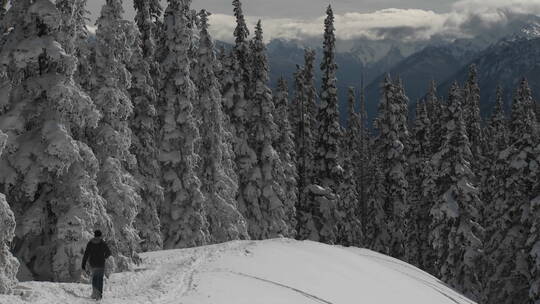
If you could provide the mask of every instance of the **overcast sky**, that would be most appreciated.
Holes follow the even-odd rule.
[[[540,15],[540,0],[243,0],[243,9],[249,23],[252,27],[258,19],[262,19],[266,39],[278,38],[297,39],[317,36],[322,33],[322,23],[326,6],[331,3],[336,14],[337,36],[342,39],[351,39],[359,37],[382,38],[392,35],[408,39],[428,39],[434,35],[465,36],[479,32],[483,29],[518,18],[520,14],[531,14]],[[232,15],[232,0],[193,0],[192,7],[196,9],[204,8],[213,13],[211,20],[211,32],[217,40],[231,41],[234,22]],[[105,0],[89,0],[88,4],[93,24]],[[126,9],[125,18],[133,19],[132,0],[124,0]],[[167,2],[162,0],[164,7]]]
[[[433,10],[439,12],[449,12],[453,3],[457,0],[246,0],[242,2],[246,14],[254,16],[281,18],[313,18],[318,17],[324,13],[326,7],[330,2],[337,13],[356,12],[370,12],[387,8],[418,8],[428,10]],[[193,0],[192,6],[197,9],[205,8],[213,13],[227,14],[231,14],[232,10],[232,0]],[[105,0],[88,0],[88,6],[94,17],[98,15],[99,11]],[[132,14],[132,0],[124,0],[126,7],[126,11],[128,15]],[[165,7],[166,1],[161,0]]]

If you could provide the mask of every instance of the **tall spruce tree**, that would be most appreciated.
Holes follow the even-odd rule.
[[[137,165],[135,157],[130,151],[132,133],[130,127],[129,119],[133,112],[133,106],[129,92],[131,85],[131,74],[128,69],[128,65],[131,61],[134,51],[129,42],[137,39],[137,32],[133,24],[122,19],[123,3],[119,0],[107,0],[101,11],[101,15],[97,21],[95,62],[96,84],[92,91],[92,97],[98,109],[103,115],[99,123],[98,128],[91,132],[89,140],[100,163],[100,170],[98,174],[98,187],[101,194],[107,201],[107,210],[113,221],[116,237],[118,241],[117,246],[118,253],[128,258],[132,257],[139,248],[140,239],[134,224],[142,200],[138,192],[138,183],[129,171],[135,171]]]
[[[407,214],[408,202],[408,185],[406,177],[407,164],[406,157],[406,147],[408,140],[407,115],[407,104],[408,98],[405,96],[401,85],[393,83],[388,75],[384,82],[381,103],[380,101],[379,115],[375,123],[375,127],[379,132],[376,142],[376,153],[382,158],[380,163],[382,172],[385,177],[384,187],[386,188],[384,199],[384,208],[387,224],[391,233],[389,241],[392,243],[386,245],[390,250],[390,254],[395,257],[404,258],[406,224],[407,226],[405,215]]]
[[[226,114],[226,122],[227,127],[231,132],[231,137],[235,159],[235,166],[238,177],[239,189],[237,201],[245,201],[250,194],[244,191],[250,179],[250,175],[257,161],[256,153],[250,146],[248,140],[250,136],[247,126],[249,117],[248,111],[249,87],[249,53],[249,49],[248,38],[249,34],[242,10],[241,1],[235,0],[233,2],[235,19],[237,25],[234,32],[235,40],[235,45],[223,64],[222,91],[224,110]]]
[[[371,163],[370,163],[373,156],[371,152],[371,141],[368,123],[368,118],[366,106],[366,100],[364,82],[363,77],[362,79],[361,90],[358,117],[360,121],[359,147],[358,145],[359,152],[357,155],[360,159],[353,160],[354,168],[357,179],[357,191],[360,205],[360,209],[362,229],[362,234],[365,234],[365,230],[368,213],[368,197],[367,192],[371,179],[371,175],[373,167]]]
[[[273,102],[272,93],[268,86],[268,62],[263,37],[261,22],[259,21],[256,27],[255,36],[250,45],[251,60],[249,65],[251,69],[250,98],[248,123],[249,133],[249,146],[253,148],[256,161],[251,169],[244,178],[244,183],[241,188],[243,194],[239,199],[240,210],[248,222],[248,232],[253,239],[264,239],[280,236],[291,236],[295,235],[293,224],[295,215],[294,202],[285,198],[284,183],[285,177],[283,164],[275,148],[279,135],[273,116],[275,109]]]
[[[322,78],[322,84],[319,110],[317,114],[317,120],[319,123],[316,144],[314,174],[314,182],[321,186],[326,187],[335,192],[343,180],[343,168],[339,162],[341,131],[339,120],[338,98],[337,93],[336,79],[337,65],[335,62],[335,44],[336,40],[335,36],[334,15],[331,6],[328,6],[325,22],[323,56],[323,60],[321,64]]]
[[[533,165],[538,157],[534,153],[538,140],[535,136],[536,123],[531,106],[532,102],[532,97],[528,82],[524,78],[515,94],[510,124],[510,146],[499,153],[498,175],[502,179],[496,187],[501,190],[494,194],[491,218],[492,222],[488,228],[489,242],[489,261],[488,301],[496,301],[500,303],[534,303],[529,296],[533,297],[535,287],[532,283],[536,280],[530,276],[536,270],[529,255],[533,254],[530,234],[534,219],[534,213],[531,213],[531,203],[535,198],[534,190],[537,186],[538,166]]]
[[[277,93],[274,95],[275,113],[274,118],[279,132],[279,136],[276,142],[276,149],[283,164],[285,177],[283,188],[284,188],[285,194],[286,205],[292,206],[296,206],[298,199],[298,177],[296,160],[295,139],[289,118],[289,99],[288,86],[286,80],[281,76],[278,81]],[[296,228],[296,219],[294,218],[291,225]]]
[[[506,161],[499,159],[499,154],[508,148],[509,144],[509,135],[508,122],[503,109],[504,105],[503,94],[502,88],[498,87],[496,95],[496,103],[493,113],[488,122],[486,132],[486,138],[490,139],[485,141],[484,146],[485,156],[486,160],[484,166],[485,178],[483,179],[482,198],[486,205],[482,210],[482,214],[483,223],[487,229],[490,223],[493,220],[491,212],[493,211],[494,202],[497,196],[501,195],[500,191],[505,189],[500,187],[503,180],[506,165]]]
[[[340,198],[338,208],[342,218],[338,225],[338,236],[337,243],[348,246],[359,246],[362,239],[362,229],[360,203],[358,197],[358,182],[355,170],[355,162],[360,160],[360,143],[361,121],[360,117],[356,112],[356,96],[354,87],[350,87],[348,93],[348,127],[346,131],[346,135],[342,138],[342,143],[340,161],[343,165],[344,171],[344,180],[339,186],[338,191]]]
[[[441,117],[443,114],[445,109],[443,104],[437,95],[437,86],[436,82],[432,79],[425,102],[426,104],[427,117],[430,121],[429,129],[430,139],[430,153],[435,154],[439,149],[442,143],[442,139],[444,135],[442,126],[441,121]]]
[[[532,281],[529,293],[531,303],[540,303],[540,236],[539,238],[540,231],[540,187],[539,183],[536,183],[536,187],[533,188],[533,198],[530,203],[531,211],[531,217],[533,221],[528,242],[529,247],[531,248],[530,253],[530,257],[532,261],[531,276]],[[536,156],[536,161],[529,164],[540,164],[540,143],[535,147],[534,153]],[[538,166],[535,170],[538,171]],[[537,177],[538,173],[536,173]]]
[[[132,85],[130,91],[133,104],[133,114],[130,118],[130,124],[132,132],[132,141],[131,152],[136,157],[138,166],[132,171],[140,186],[140,194],[142,199],[139,212],[135,222],[135,226],[139,232],[139,236],[143,240],[142,247],[144,251],[161,249],[163,245],[161,234],[161,226],[158,213],[159,208],[163,203],[163,189],[160,183],[161,170],[158,159],[158,107],[157,81],[159,74],[159,68],[156,58],[156,32],[157,28],[156,19],[160,17],[161,7],[158,1],[145,1],[135,0],[134,5],[136,12],[135,20],[140,33],[132,42],[133,53],[129,69],[132,76]]]
[[[0,193],[0,294],[4,294],[11,293],[17,281],[16,277],[19,265],[19,263],[16,258],[14,258],[11,252],[9,246],[15,236],[15,217],[10,207],[6,201],[4,195]],[[0,155],[1,157],[7,139],[6,135],[0,131]]]
[[[481,299],[482,284],[479,271],[479,265],[482,252],[482,227],[478,224],[479,212],[476,207],[480,205],[480,201],[478,188],[474,184],[476,178],[470,164],[473,157],[470,146],[463,116],[462,91],[455,82],[449,92],[448,108],[443,121],[445,132],[444,142],[437,154],[433,156],[432,161],[438,174],[436,179],[437,191],[437,197],[430,211],[432,219],[430,227],[430,241],[437,256],[437,267],[442,280],[472,299]]]
[[[235,43],[233,50],[234,55],[238,63],[238,67],[241,73],[242,81],[246,83],[250,83],[250,71],[249,62],[250,54],[248,38],[249,34],[250,34],[246,23],[242,8],[242,4],[240,0],[233,0],[233,8],[234,14],[236,21],[236,27],[234,31]]]
[[[489,278],[487,296],[489,301],[496,299],[502,303],[524,303],[528,301],[531,282],[529,270],[533,269],[529,263],[528,254],[525,250],[531,224],[530,219],[525,215],[529,214],[530,192],[533,186],[530,174],[529,162],[534,160],[533,150],[534,142],[534,123],[532,113],[529,105],[532,101],[531,94],[527,81],[523,80],[514,98],[511,120],[509,125],[510,133],[510,146],[499,152],[498,163],[496,174],[500,177],[499,183],[494,186],[497,190],[493,195],[493,203],[491,215],[492,221],[487,234],[491,236],[488,245]]]
[[[314,71],[315,51],[306,48],[304,56],[305,60],[305,66],[298,69],[295,75],[295,96],[291,106],[290,115],[295,137],[296,145],[298,180],[299,195],[298,200],[299,206],[305,202],[304,192],[305,187],[313,182],[315,145],[317,130],[316,120],[317,106],[316,102],[317,96],[315,88],[315,78]]]
[[[377,155],[372,158],[372,170],[373,174],[366,190],[367,196],[367,214],[365,222],[363,222],[364,228],[364,246],[370,249],[387,255],[391,254],[392,234],[393,233],[391,224],[388,219],[385,203],[385,198],[387,195],[387,190],[385,184],[385,177],[382,168],[380,156]]]
[[[426,102],[417,102],[416,107],[416,114],[411,141],[411,149],[408,158],[409,166],[408,177],[410,188],[410,205],[408,217],[410,219],[407,234],[407,240],[406,261],[425,270],[431,266],[426,262],[430,260],[427,256],[431,252],[428,239],[430,217],[429,212],[432,202],[427,199],[425,186],[425,182],[429,175],[429,160],[431,156],[431,139],[430,128],[431,122],[428,116]]]
[[[464,118],[469,139],[471,146],[471,151],[473,154],[473,169],[478,169],[481,164],[483,156],[482,147],[484,138],[481,126],[480,105],[480,90],[478,82],[478,73],[476,65],[472,64],[469,68],[469,76],[464,88]]]
[[[161,103],[163,107],[161,114],[162,124],[159,159],[162,165],[163,183],[165,190],[165,199],[161,214],[162,232],[164,239],[164,248],[177,248],[197,246],[208,243],[209,239],[208,225],[204,208],[205,199],[201,191],[201,183],[196,174],[196,168],[199,158],[195,151],[196,142],[200,140],[198,125],[193,114],[193,102],[197,97],[196,87],[191,78],[191,59],[188,54],[192,48],[193,36],[190,17],[190,0],[169,0],[164,19],[164,28],[167,39],[161,65],[163,73]]]
[[[9,86],[3,86],[0,122],[3,131],[9,135],[5,151],[0,162],[0,183],[15,214],[19,233],[15,245],[15,255],[39,280],[75,281],[81,278],[80,265],[82,251],[94,229],[102,229],[112,245],[116,244],[112,223],[105,209],[105,202],[98,192],[95,181],[99,165],[94,153],[83,141],[79,134],[84,130],[97,127],[100,115],[89,96],[73,81],[78,59],[66,51],[62,42],[67,42],[72,35],[63,31],[61,20],[66,20],[58,8],[49,0],[22,0],[14,2],[6,17],[12,22],[13,29],[7,36],[0,55],[2,73],[9,81]]]
[[[201,158],[201,189],[205,197],[205,208],[208,221],[211,242],[216,243],[248,238],[245,220],[239,211],[236,199],[238,192],[238,179],[232,166],[234,156],[228,137],[230,136],[224,126],[225,120],[223,112],[219,82],[215,74],[215,70],[217,62],[212,39],[208,30],[209,26],[208,18],[211,14],[203,10],[199,13],[200,19],[200,38],[196,71],[199,103],[201,107],[202,120],[200,129],[202,141],[200,153]]]
[[[338,211],[339,205],[339,187],[343,179],[343,169],[340,163],[340,149],[342,132],[339,121],[336,79],[337,66],[335,62],[335,39],[334,16],[331,6],[328,6],[325,22],[324,47],[323,61],[321,67],[323,74],[321,101],[316,117],[318,122],[314,148],[313,155],[313,166],[307,165],[304,170],[313,172],[311,184],[306,186],[302,192],[302,199],[299,203],[298,228],[299,238],[323,242],[332,244],[336,242],[339,236],[338,226],[343,215]],[[315,98],[314,91],[310,89],[313,78],[311,74],[312,68],[306,64],[304,71],[304,86],[307,104],[305,106],[310,107],[310,101]],[[309,54],[309,64],[312,63],[312,54]],[[302,114],[306,115],[307,111]]]

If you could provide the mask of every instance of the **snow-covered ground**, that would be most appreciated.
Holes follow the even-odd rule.
[[[102,303],[121,304],[153,303],[160,304],[311,304],[315,303],[350,304],[459,304],[474,303],[447,287],[435,278],[403,262],[363,249],[336,247],[308,241],[302,242],[286,239],[262,241],[238,241],[217,245],[181,250],[162,251],[143,254],[143,264],[133,271],[115,274],[107,281]],[[18,296],[0,296],[0,304],[33,303],[37,304],[90,303],[95,302],[88,298],[92,288],[88,285],[33,282],[24,282],[17,287]]]

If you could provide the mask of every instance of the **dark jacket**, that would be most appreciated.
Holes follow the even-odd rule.
[[[90,266],[93,268],[104,268],[106,259],[111,256],[111,252],[109,248],[105,242],[100,238],[93,238],[87,245],[84,255],[82,263],[82,268],[85,269],[86,262],[89,260]]]

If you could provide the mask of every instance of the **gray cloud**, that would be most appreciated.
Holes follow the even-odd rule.
[[[317,38],[322,34],[323,13],[328,2],[332,3],[336,13],[336,26],[338,39],[347,40],[359,38],[379,39],[390,38],[408,40],[427,40],[434,36],[451,38],[470,37],[483,33],[495,31],[508,23],[523,21],[525,14],[540,15],[540,0],[469,0],[449,1],[415,0],[408,1],[398,0],[366,0],[362,1],[352,0],[244,0],[244,9],[248,23],[252,29],[259,18],[263,20],[266,41],[274,38],[295,39]],[[196,9],[204,7],[214,12],[211,18],[211,32],[217,40],[233,41],[232,35],[235,24],[230,12],[232,0],[194,0],[192,6]],[[103,0],[89,0],[89,7],[95,17]],[[126,10],[126,18],[133,17],[133,11],[130,5]],[[392,6],[395,8],[378,9]],[[421,7],[416,9],[410,7]]]

